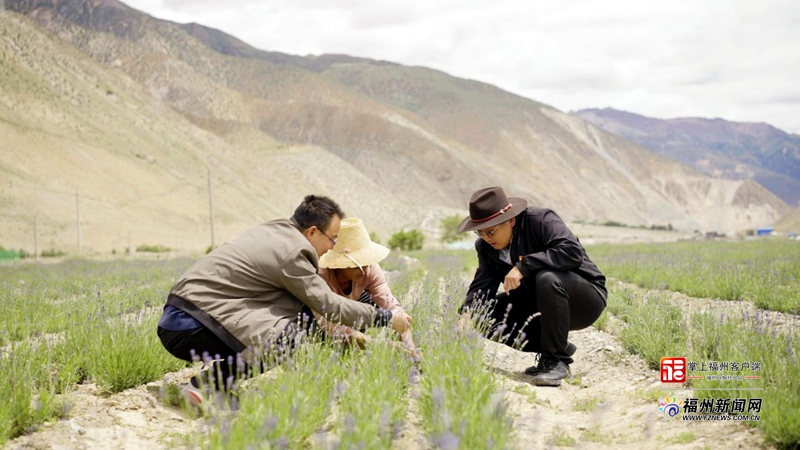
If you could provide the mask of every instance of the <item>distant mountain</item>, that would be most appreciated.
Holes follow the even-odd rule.
[[[790,204],[796,206],[800,205],[800,136],[787,133],[765,123],[739,123],[716,119],[689,118],[667,119],[656,119],[610,108],[579,110],[573,114],[601,128],[635,142],[645,147],[718,178],[737,179],[753,179]]]
[[[787,232],[800,233],[800,209],[796,209],[779,221],[779,222],[775,224],[774,229],[780,232]]]
[[[384,238],[403,227],[420,227],[433,234],[442,216],[465,213],[470,194],[478,188],[497,184],[535,204],[555,208],[566,220],[614,221],[632,225],[672,225],[677,229],[731,231],[776,223],[788,210],[787,205],[753,180],[717,180],[552,108],[484,83],[457,78],[439,71],[341,55],[303,57],[259,50],[222,32],[195,24],[182,25],[150,17],[115,0],[5,0],[6,10],[0,17],[0,234],[4,247],[32,247],[32,220],[38,220],[39,245],[74,251],[78,209],[84,247],[106,251],[144,244],[159,244],[180,248],[204,249],[209,236],[207,173],[211,174],[217,243],[260,221],[288,215],[306,193],[327,194],[338,200],[349,215],[361,217]]]

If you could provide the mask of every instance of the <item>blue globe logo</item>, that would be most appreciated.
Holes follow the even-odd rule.
[[[680,412],[680,406],[683,401],[678,401],[676,397],[671,398],[667,396],[663,402],[661,400],[659,403],[659,411],[663,411],[664,417],[668,419],[671,419],[677,416]]]

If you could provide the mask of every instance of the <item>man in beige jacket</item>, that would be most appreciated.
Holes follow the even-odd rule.
[[[158,334],[165,348],[176,357],[188,361],[199,358],[222,360],[214,369],[221,377],[212,384],[226,389],[236,376],[247,376],[242,371],[247,368],[240,355],[251,355],[244,359],[250,363],[257,358],[258,349],[268,348],[279,341],[294,341],[303,325],[303,320],[312,320],[312,311],[322,315],[331,321],[349,326],[390,325],[399,335],[411,328],[411,318],[406,313],[380,309],[334,294],[318,273],[318,258],[336,244],[343,212],[335,202],[327,197],[308,195],[295,211],[291,219],[280,219],[255,226],[217,248],[194,264],[171,289],[158,328]],[[195,377],[183,392],[193,404],[203,403]]]

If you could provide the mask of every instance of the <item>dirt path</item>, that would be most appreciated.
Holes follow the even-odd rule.
[[[688,397],[691,391],[662,391],[657,372],[648,368],[642,359],[623,350],[618,340],[610,334],[592,328],[570,333],[570,340],[579,347],[574,357],[571,381],[558,388],[535,387],[531,384],[532,378],[523,373],[524,369],[532,364],[532,356],[487,341],[486,363],[499,374],[500,385],[506,390],[510,413],[514,420],[514,441],[519,449],[551,448],[559,444],[576,448],[609,448],[646,449],[657,448],[704,449],[763,448],[763,440],[755,429],[740,424],[719,422],[704,423],[667,420],[658,409],[657,397],[663,399],[666,395]]]

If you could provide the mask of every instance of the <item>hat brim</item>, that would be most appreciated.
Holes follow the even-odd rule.
[[[461,222],[457,228],[458,232],[466,232],[481,229],[491,228],[516,216],[524,210],[527,206],[527,200],[521,198],[509,197],[508,199],[511,206],[510,210],[496,217],[484,222],[475,222],[468,216]]]
[[[319,261],[320,268],[335,269],[353,268],[360,267],[353,262],[354,259],[362,268],[379,262],[386,258],[390,252],[390,249],[382,245],[372,242],[368,246],[359,250],[351,252],[346,255],[334,249],[330,250],[321,257]]]

